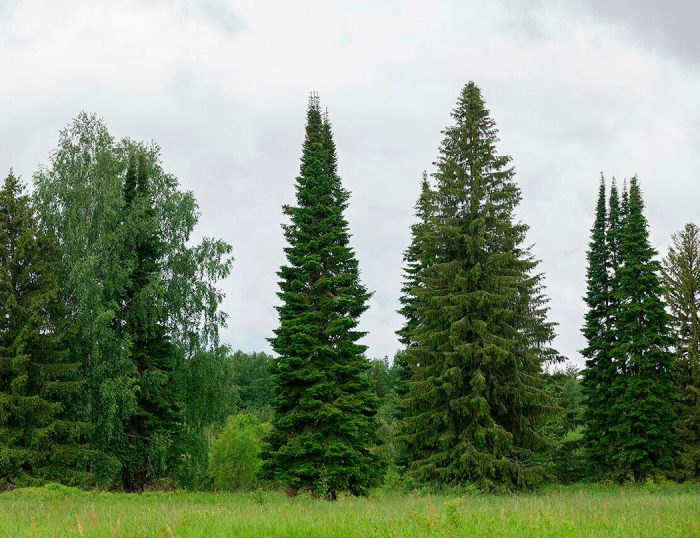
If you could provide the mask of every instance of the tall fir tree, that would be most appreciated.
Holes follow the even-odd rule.
[[[155,194],[151,190],[151,169],[145,149],[138,146],[131,151],[124,184],[124,190],[125,262],[129,268],[129,276],[125,287],[120,319],[125,337],[128,341],[130,357],[133,362],[134,385],[136,393],[136,406],[124,425],[124,451],[122,457],[123,487],[130,491],[143,491],[147,480],[164,477],[175,459],[171,449],[182,426],[182,398],[178,391],[175,374],[181,356],[168,335],[161,263],[165,247],[159,236],[159,226],[152,200]]]
[[[66,344],[67,328],[65,311],[59,297],[57,281],[60,263],[50,239],[38,231],[34,211],[18,179],[10,172],[0,193],[0,482],[16,485],[33,485],[48,481],[85,486],[93,482],[87,468],[92,455],[87,443],[91,428],[76,404],[84,383],[80,376],[80,358],[71,353]]]
[[[593,476],[601,477],[611,475],[616,467],[614,457],[622,441],[623,434],[614,430],[614,426],[618,418],[612,408],[613,403],[624,396],[624,384],[620,375],[625,373],[625,360],[616,355],[615,351],[622,337],[619,330],[620,309],[622,305],[622,300],[618,293],[621,286],[621,269],[624,263],[621,241],[628,203],[628,191],[626,183],[624,183],[621,202],[615,178],[613,177],[611,187],[606,237],[609,256],[607,326],[605,337],[610,358],[609,370],[602,380],[601,390],[605,395],[607,406],[605,410],[599,409],[606,419],[605,445],[599,442],[598,446],[605,451],[605,458],[599,461],[600,465],[597,469],[593,466]]]
[[[602,475],[607,471],[613,445],[610,436],[610,403],[612,388],[612,380],[615,374],[610,338],[611,328],[611,257],[608,224],[616,217],[607,218],[605,179],[601,176],[595,215],[587,257],[587,289],[585,300],[588,307],[582,332],[588,343],[581,353],[586,359],[586,367],[582,373],[582,386],[586,402],[585,416],[586,420],[585,438],[591,470],[593,475]],[[611,191],[611,215],[616,210],[612,208],[616,195],[616,190]]]
[[[613,295],[618,302],[615,323],[616,339],[613,351],[618,373],[614,383],[616,400],[612,404],[612,415],[617,418],[611,429],[618,443],[613,456],[614,473],[621,479],[629,477],[637,481],[644,480],[647,476],[669,469],[673,463],[674,437],[674,415],[673,358],[670,352],[669,321],[662,298],[663,290],[659,276],[660,264],[655,258],[656,253],[649,241],[647,221],[643,213],[644,206],[638,180],[633,176],[623,197],[624,217],[620,237],[620,266]]]
[[[424,171],[421,183],[421,190],[415,206],[415,216],[416,220],[411,227],[411,240],[403,256],[403,281],[400,300],[401,308],[397,311],[405,318],[404,325],[395,333],[399,336],[399,340],[406,348],[414,344],[413,334],[419,323],[418,314],[416,310],[416,292],[421,285],[420,273],[426,260],[421,256],[419,239],[423,228],[428,224],[431,201],[430,199],[431,191],[427,173]],[[394,358],[394,368],[396,377],[394,389],[396,397],[400,400],[407,396],[411,372],[406,350],[398,351]],[[411,457],[407,452],[408,447],[399,442],[397,459],[396,463],[402,468],[406,467]],[[394,419],[398,421],[405,419],[409,410],[406,406],[398,405],[394,408]]]
[[[401,435],[411,457],[410,472],[418,481],[451,484],[475,483],[484,489],[511,489],[532,486],[542,478],[541,468],[532,463],[532,454],[544,445],[535,429],[550,404],[541,377],[543,363],[556,357],[549,344],[553,336],[553,326],[546,321],[547,301],[543,294],[541,275],[534,272],[538,263],[523,244],[528,226],[515,220],[514,212],[521,198],[509,157],[496,152],[497,130],[476,84],[469,82],[462,91],[452,115],[455,123],[446,129],[438,158],[428,220],[417,239],[421,265],[419,286],[415,287],[415,314],[419,322],[412,334],[413,343],[406,350],[411,376],[408,395],[401,404],[407,407]]]
[[[700,227],[689,222],[679,233],[673,235],[672,243],[664,260],[662,270],[666,302],[670,311],[676,367],[675,384],[680,393],[676,408],[677,419],[676,428],[678,447],[678,456],[676,461],[677,477],[684,479],[700,478]]]
[[[349,194],[343,187],[337,172],[336,154],[329,119],[322,116],[318,98],[312,97],[309,103],[300,174],[296,182],[296,205],[283,207],[290,221],[284,228],[287,263],[279,270],[280,286],[279,326],[270,342],[278,356],[273,368],[276,396],[274,403],[273,429],[269,436],[263,472],[286,485],[290,494],[304,490],[333,500],[343,490],[360,496],[379,480],[381,469],[371,447],[377,443],[375,414],[378,404],[366,374],[369,364],[363,355],[366,348],[356,342],[365,334],[357,330],[358,318],[366,309],[370,294],[360,282],[358,263],[349,242],[350,236],[344,212],[348,205]]]
[[[617,420],[611,406],[620,396],[620,387],[617,381],[618,375],[624,371],[624,364],[617,360],[614,353],[619,337],[616,323],[620,301],[615,290],[619,289],[620,268],[623,262],[620,244],[627,196],[626,185],[623,191],[623,204],[621,205],[615,177],[612,181],[607,211],[605,205],[605,179],[601,176],[595,221],[591,234],[588,256],[587,284],[588,288],[585,300],[589,308],[583,330],[588,346],[581,352],[587,359],[585,368],[582,373],[582,387],[586,402],[586,427],[584,433],[587,449],[588,472],[591,476],[600,477],[611,475],[615,466],[613,458],[619,444],[618,435],[612,428]]]
[[[423,229],[428,223],[430,211],[430,197],[431,191],[427,173],[424,171],[421,183],[421,190],[415,206],[415,215],[416,221],[411,227],[411,241],[403,256],[403,281],[400,300],[401,307],[398,312],[405,318],[404,325],[397,332],[400,342],[406,347],[410,346],[413,340],[412,336],[419,322],[417,316],[415,303],[416,289],[421,286],[420,275],[425,259],[421,256],[419,238]]]

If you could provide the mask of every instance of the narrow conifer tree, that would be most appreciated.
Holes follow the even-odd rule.
[[[418,481],[451,484],[475,483],[484,489],[510,489],[534,485],[541,477],[541,469],[532,463],[533,452],[542,446],[542,439],[534,432],[550,400],[544,390],[541,375],[543,363],[555,356],[548,344],[553,336],[553,326],[546,321],[546,299],[543,295],[541,275],[534,273],[537,263],[523,244],[528,226],[515,221],[514,211],[521,197],[508,156],[496,153],[497,130],[476,84],[468,83],[462,91],[452,115],[455,123],[446,129],[438,158],[428,225],[423,227],[417,241],[421,258],[420,285],[415,288],[415,307],[418,324],[411,336],[413,343],[406,351],[411,371],[408,396],[401,403],[408,408],[402,427],[402,438],[411,457],[410,472]]]
[[[343,187],[337,172],[336,154],[329,119],[322,116],[318,98],[312,97],[309,103],[300,174],[296,182],[296,205],[283,207],[290,221],[284,228],[287,263],[279,270],[280,286],[279,326],[270,342],[278,356],[273,369],[276,394],[272,424],[263,470],[264,474],[285,484],[290,495],[303,490],[334,500],[339,492],[365,494],[381,475],[378,459],[370,450],[377,441],[375,415],[378,404],[365,373],[370,365],[363,355],[366,347],[357,343],[364,333],[357,330],[358,318],[366,309],[370,294],[360,281],[358,263],[349,242],[350,236],[344,212],[348,205],[349,194]]]
[[[430,186],[426,172],[424,172],[421,183],[421,191],[415,206],[415,215],[416,221],[411,227],[411,241],[404,253],[403,284],[401,290],[402,294],[400,300],[401,307],[398,312],[406,319],[403,326],[397,333],[400,342],[405,346],[410,346],[412,342],[412,335],[418,324],[415,302],[416,289],[420,286],[420,272],[425,261],[419,250],[420,246],[419,239],[422,228],[428,225],[430,209]]]
[[[121,318],[125,335],[130,344],[130,357],[134,365],[133,375],[136,394],[136,405],[124,426],[124,452],[122,456],[123,486],[130,491],[143,491],[147,479],[163,477],[174,457],[170,449],[182,425],[181,398],[177,390],[175,375],[178,364],[178,352],[167,333],[161,276],[160,260],[163,255],[163,245],[159,237],[158,223],[153,206],[149,178],[149,165],[146,153],[141,147],[131,152],[124,185],[125,259],[129,266],[130,272],[125,291]]]
[[[38,232],[33,208],[18,179],[10,172],[0,193],[0,482],[16,485],[35,485],[49,480],[74,485],[88,485],[91,481],[87,465],[92,455],[86,443],[91,429],[75,404],[83,384],[79,374],[80,362],[66,347],[66,316],[59,299],[57,280],[59,272],[59,260],[48,237]]]
[[[672,243],[663,262],[663,277],[666,301],[670,310],[676,366],[675,384],[680,393],[676,408],[677,419],[676,428],[678,440],[677,477],[685,479],[700,478],[700,229],[696,224],[688,223],[681,232],[673,235]]]
[[[662,298],[662,287],[659,276],[660,264],[654,258],[656,254],[648,239],[648,225],[643,213],[643,201],[637,178],[633,177],[629,184],[629,191],[624,198],[625,213],[620,236],[620,266],[614,296],[618,303],[615,322],[616,338],[614,353],[618,374],[615,383],[616,399],[612,405],[612,414],[617,419],[611,428],[618,442],[613,456],[614,472],[621,479],[630,477],[637,481],[644,480],[647,476],[670,468],[673,461],[674,433],[674,415],[673,358],[670,352],[669,321]]]
[[[421,183],[421,191],[415,206],[415,216],[416,220],[411,227],[411,240],[403,256],[403,282],[400,300],[401,307],[398,311],[405,319],[404,324],[397,332],[400,342],[407,348],[414,344],[413,334],[419,323],[418,314],[416,307],[416,295],[421,284],[420,273],[426,262],[425,257],[421,255],[419,238],[423,232],[423,228],[429,224],[430,206],[431,202],[430,197],[431,191],[427,173],[424,171]],[[408,385],[411,375],[411,369],[405,349],[398,352],[394,359],[394,366],[397,372],[394,391],[399,401],[408,395]],[[399,452],[396,463],[404,469],[412,458],[407,452],[408,447],[399,442]],[[410,410],[407,406],[397,405],[394,412],[394,418],[398,421],[405,419]]]
[[[582,386],[586,402],[585,418],[586,422],[585,436],[591,472],[595,475],[603,475],[608,468],[612,443],[610,436],[610,401],[614,371],[610,338],[611,328],[610,296],[611,292],[611,257],[608,233],[608,223],[614,220],[612,215],[609,222],[606,204],[605,178],[601,177],[595,215],[587,257],[587,290],[585,301],[588,307],[585,317],[585,324],[582,331],[587,343],[582,353],[586,360],[586,367],[582,373]],[[611,215],[615,211],[613,206],[617,191],[613,190],[611,194]]]

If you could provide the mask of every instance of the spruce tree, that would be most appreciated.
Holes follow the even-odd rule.
[[[582,385],[586,401],[586,427],[584,434],[587,447],[587,457],[589,472],[592,476],[602,477],[611,474],[614,467],[613,458],[619,444],[618,436],[613,430],[616,418],[612,410],[612,403],[618,399],[620,389],[617,376],[624,370],[624,365],[617,360],[614,352],[618,339],[616,320],[620,303],[615,290],[619,289],[620,268],[622,263],[620,244],[624,216],[623,208],[626,204],[626,186],[623,192],[623,207],[621,205],[615,177],[612,181],[607,211],[605,204],[605,182],[601,174],[595,221],[591,234],[588,256],[587,285],[586,303],[589,308],[583,330],[588,345],[581,353],[587,358]]]
[[[60,264],[51,240],[45,235],[38,232],[34,212],[19,180],[10,172],[0,193],[0,482],[16,485],[30,485],[52,480],[72,485],[88,485],[91,480],[87,467],[92,454],[86,444],[91,429],[76,406],[83,382],[79,374],[80,360],[66,346],[67,327],[65,311],[59,299],[57,280]]]
[[[606,452],[605,459],[601,461],[601,466],[592,469],[598,477],[608,476],[613,473],[615,468],[614,457],[622,441],[620,432],[613,430],[618,418],[612,409],[613,403],[624,396],[624,380],[620,377],[625,371],[625,360],[616,355],[616,350],[622,336],[619,330],[620,309],[622,304],[622,300],[619,295],[621,271],[624,261],[621,243],[628,202],[628,192],[626,181],[623,188],[621,203],[615,179],[613,176],[609,201],[609,209],[606,236],[609,258],[608,282],[609,282],[607,311],[608,310],[607,326],[605,336],[610,359],[608,372],[602,379],[601,389],[607,401],[606,410],[600,409],[606,420],[605,431],[605,445],[599,442],[598,446]]]
[[[412,335],[419,322],[417,316],[415,302],[416,291],[420,284],[420,272],[425,260],[421,258],[419,238],[423,227],[428,223],[430,207],[430,186],[426,172],[424,172],[421,183],[421,191],[415,206],[415,215],[416,221],[411,227],[411,241],[403,256],[403,284],[401,290],[402,294],[400,300],[401,307],[398,312],[405,318],[404,326],[396,332],[401,343],[405,346],[410,346],[412,342]]]
[[[163,477],[175,456],[169,451],[182,425],[181,400],[175,381],[175,374],[180,354],[167,333],[160,263],[164,253],[164,246],[159,237],[158,223],[152,201],[149,164],[145,150],[138,147],[131,152],[124,185],[125,259],[130,271],[124,294],[121,319],[123,332],[129,343],[130,356],[133,363],[134,384],[137,402],[124,427],[124,452],[122,456],[123,486],[130,491],[143,491],[147,479]]]
[[[675,373],[675,384],[680,393],[676,408],[677,419],[676,430],[678,441],[678,457],[676,462],[677,476],[684,479],[700,478],[700,229],[696,224],[688,223],[681,232],[673,235],[672,243],[664,260],[662,270],[666,302],[670,310],[676,366]]]
[[[609,339],[611,328],[610,312],[611,276],[610,270],[611,260],[608,237],[608,214],[606,206],[605,178],[601,177],[595,215],[587,257],[587,290],[585,301],[588,307],[582,332],[588,343],[581,353],[586,359],[586,367],[582,373],[583,378],[582,385],[586,402],[585,416],[586,420],[585,438],[591,470],[594,474],[604,474],[607,469],[612,442],[610,438],[610,401],[614,371],[612,359],[611,343]],[[613,210],[614,190],[611,194],[611,214]]]
[[[421,183],[421,191],[415,206],[415,215],[416,221],[411,227],[411,241],[403,256],[403,282],[400,300],[401,307],[398,311],[405,319],[404,325],[395,333],[399,336],[399,340],[406,348],[414,344],[413,334],[419,323],[418,314],[416,310],[416,294],[420,284],[420,273],[426,260],[421,256],[419,240],[422,228],[428,224],[430,205],[430,185],[425,171]],[[394,358],[394,367],[396,378],[394,390],[396,397],[400,400],[406,397],[411,374],[410,366],[406,350],[398,351]],[[406,467],[411,457],[407,452],[408,447],[399,442],[398,454],[396,463],[402,468]],[[394,411],[394,419],[398,421],[405,419],[409,410],[406,406],[396,405]]]
[[[406,349],[411,375],[408,394],[402,403],[407,409],[401,435],[411,459],[409,472],[417,481],[450,484],[477,483],[482,489],[511,489],[532,486],[540,480],[543,472],[532,460],[533,453],[542,447],[543,441],[534,430],[550,404],[541,377],[543,363],[556,357],[549,344],[553,336],[553,326],[547,322],[541,275],[534,272],[538,263],[523,244],[528,226],[515,220],[514,212],[521,198],[509,157],[496,152],[497,130],[477,86],[470,82],[462,91],[452,115],[455,123],[446,129],[437,164],[427,226],[422,227],[417,242],[422,268],[414,302],[418,325],[412,333],[413,344]]]
[[[370,294],[360,282],[358,263],[349,242],[350,236],[344,212],[348,205],[349,194],[343,187],[337,172],[336,154],[329,119],[322,116],[318,98],[313,96],[309,103],[300,174],[296,181],[296,205],[284,206],[284,212],[290,222],[283,227],[288,245],[285,249],[287,263],[279,270],[280,286],[279,326],[270,342],[278,356],[273,368],[276,396],[274,403],[273,427],[265,454],[264,473],[286,485],[290,495],[303,490],[334,500],[341,491],[362,495],[378,480],[381,470],[371,448],[377,441],[375,415],[378,404],[366,374],[369,364],[363,355],[366,347],[357,343],[364,333],[357,330],[358,318],[366,309]]]
[[[615,380],[616,401],[612,402],[612,416],[617,418],[611,429],[618,443],[613,456],[614,473],[621,479],[629,477],[641,482],[647,476],[670,468],[673,460],[674,432],[673,392],[673,358],[670,352],[669,321],[662,298],[662,287],[659,276],[660,264],[654,258],[656,253],[649,241],[647,221],[643,213],[644,206],[637,178],[632,177],[628,192],[624,199],[625,212],[620,237],[620,266],[614,296],[618,303],[615,322],[616,339],[613,352],[619,374]]]

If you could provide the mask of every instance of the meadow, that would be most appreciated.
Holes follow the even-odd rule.
[[[638,537],[700,537],[700,484],[654,484],[642,486],[580,486],[558,487],[520,495],[441,495],[405,494],[380,490],[365,498],[345,498],[332,502],[301,496],[290,498],[279,492],[230,493],[152,492],[134,494],[85,491],[50,484],[40,488],[24,488],[0,494],[0,536],[16,537],[113,536],[136,537],[253,537],[274,536],[307,538],[311,537],[472,536],[507,537],[520,536],[543,537],[591,536]]]

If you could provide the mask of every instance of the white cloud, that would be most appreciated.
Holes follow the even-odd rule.
[[[293,200],[293,179],[297,175],[307,94],[317,89],[334,123],[341,175],[353,195],[348,215],[365,282],[376,293],[362,323],[371,355],[391,355],[398,345],[393,333],[402,323],[397,314],[402,249],[406,246],[421,171],[430,168],[460,87],[470,79],[480,84],[501,132],[501,151],[513,155],[524,197],[519,215],[531,225],[530,237],[543,264],[552,300],[552,318],[560,322],[557,344],[563,353],[577,358],[583,310],[585,252],[599,171],[622,178],[638,171],[646,197],[652,237],[660,249],[686,221],[697,220],[698,121],[700,79],[692,64],[674,48],[650,48],[621,30],[618,20],[596,16],[581,2],[534,2],[519,8],[493,2],[299,2],[151,1],[51,3],[34,0],[6,4],[0,0],[0,110],[0,171],[12,166],[27,179],[47,157],[62,127],[83,108],[103,115],[116,135],[155,140],[162,146],[166,167],[197,195],[202,208],[201,233],[223,237],[234,245],[236,260],[231,278],[225,284],[231,326],[224,336],[235,348],[268,349],[265,339],[276,325],[276,270],[282,261],[281,204]]]

